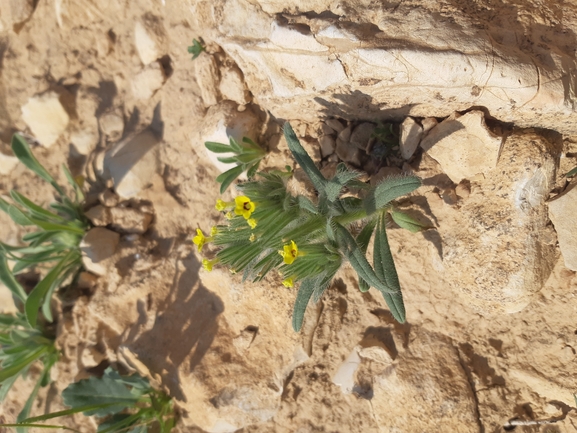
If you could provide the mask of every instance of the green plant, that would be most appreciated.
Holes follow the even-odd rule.
[[[201,52],[206,50],[206,49],[202,40],[200,37],[200,41],[196,39],[193,39],[192,44],[193,45],[188,47],[188,52],[193,55],[192,60],[196,59],[201,53]]]
[[[392,153],[394,147],[399,146],[399,136],[394,132],[392,123],[386,123],[378,122],[376,127],[371,137],[377,140],[373,146],[371,152],[374,157],[378,159],[382,159]]]
[[[58,352],[54,345],[54,340],[38,329],[30,327],[23,314],[19,313],[15,315],[0,314],[0,403],[4,400],[8,392],[19,376],[26,375],[31,365],[39,360],[44,366],[39,378],[17,419],[18,423],[27,417],[40,388],[47,385],[50,381],[50,370],[59,357]],[[18,428],[19,433],[24,430]]]
[[[14,190],[10,191],[11,203],[0,197],[0,209],[9,215],[17,225],[37,228],[25,234],[21,239],[26,246],[11,246],[0,242],[0,281],[10,289],[14,297],[24,304],[24,311],[29,324],[35,329],[40,307],[46,319],[51,322],[52,318],[50,303],[53,292],[70,278],[74,278],[82,268],[82,262],[79,244],[89,224],[83,214],[81,206],[84,196],[80,187],[67,168],[63,166],[64,172],[74,191],[74,198],[69,198],[64,190],[37,160],[32,153],[26,141],[22,136],[15,134],[12,139],[12,149],[14,153],[25,166],[54,187],[58,196],[58,201],[49,205],[49,209],[45,209],[34,203],[22,194]],[[45,275],[28,295],[15,276],[29,268],[46,269]],[[12,269],[7,265],[9,260],[14,262]]]
[[[296,332],[301,328],[305,310],[311,298],[317,303],[341,266],[347,260],[358,274],[360,291],[367,291],[372,286],[381,292],[396,320],[405,322],[405,311],[401,291],[386,232],[386,225],[391,220],[414,232],[427,227],[397,209],[393,200],[418,188],[422,182],[415,176],[390,177],[374,187],[357,180],[359,173],[350,170],[340,163],[335,174],[330,180],[324,177],[299,142],[291,126],[286,122],[284,129],[286,140],[295,160],[304,170],[317,192],[317,197],[313,200],[301,195],[293,196],[287,191],[286,182],[292,175],[291,170],[259,173],[260,179],[242,183],[236,187],[244,194],[231,202],[217,201],[216,210],[226,212],[227,223],[213,227],[209,238],[199,228],[193,240],[200,252],[206,242],[213,242],[218,248],[214,260],[203,259],[203,266],[210,271],[215,264],[227,265],[233,272],[243,272],[243,280],[259,281],[275,268],[285,277],[283,284],[288,287],[300,283],[293,311],[293,327]],[[349,186],[364,191],[364,198],[348,197],[342,194]],[[366,252],[374,232],[373,266],[367,261]]]
[[[265,150],[248,137],[243,137],[242,142],[239,144],[233,137],[229,137],[230,145],[213,142],[205,142],[206,148],[215,153],[230,153],[234,154],[233,156],[217,157],[219,161],[225,163],[234,163],[238,165],[219,175],[215,180],[221,184],[220,192],[223,193],[228,187],[242,172],[246,171],[248,179],[254,177],[262,160],[266,154]]]
[[[571,177],[577,175],[577,167],[574,168],[568,172],[565,176],[567,177]]]
[[[144,433],[157,423],[159,433],[169,433],[174,426],[175,420],[171,399],[165,394],[152,388],[147,379],[143,378],[138,375],[122,376],[116,371],[108,367],[101,378],[93,377],[71,384],[62,393],[63,402],[71,409],[25,419],[18,423],[5,426],[56,428],[72,430],[64,426],[47,425],[38,423],[47,420],[83,412],[87,416],[94,416],[98,418],[98,433],[120,432],[135,433]]]

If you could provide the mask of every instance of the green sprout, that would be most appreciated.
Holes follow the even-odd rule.
[[[206,148],[214,153],[230,153],[234,154],[233,156],[221,157],[216,158],[223,163],[234,163],[238,165],[217,176],[216,181],[221,184],[220,193],[222,194],[228,187],[242,172],[246,171],[249,179],[255,176],[261,161],[266,154],[265,150],[248,137],[243,137],[242,142],[239,144],[233,137],[229,137],[230,145],[213,142],[205,142]]]
[[[35,226],[36,230],[27,232],[21,239],[26,246],[11,246],[0,242],[0,280],[12,293],[15,299],[23,304],[26,318],[32,328],[36,327],[40,307],[45,318],[52,323],[51,297],[55,290],[71,278],[75,278],[82,268],[82,259],[79,244],[89,224],[82,211],[81,202],[85,199],[80,186],[75,180],[67,168],[63,166],[64,173],[74,192],[73,198],[69,198],[64,191],[33,155],[28,144],[22,136],[15,134],[12,139],[12,148],[14,153],[25,166],[54,187],[58,196],[58,201],[49,205],[49,209],[45,209],[33,202],[17,191],[10,191],[11,203],[0,197],[0,209],[10,216],[16,224],[27,227]],[[16,277],[28,268],[45,269],[45,274],[28,295]],[[11,269],[8,264],[9,260],[15,262]]]
[[[374,145],[371,153],[378,159],[382,159],[392,153],[394,147],[399,146],[399,136],[394,132],[392,123],[384,123],[378,122],[377,126],[371,136],[377,140],[376,144]]]
[[[575,167],[566,174],[565,177],[571,177],[577,175],[577,167]]]
[[[243,272],[243,280],[261,281],[272,269],[277,269],[284,277],[283,285],[290,287],[300,284],[295,302],[292,322],[294,330],[298,332],[301,328],[306,308],[311,298],[317,303],[343,264],[348,261],[358,274],[360,291],[366,292],[372,286],[382,294],[396,320],[405,322],[405,310],[399,282],[386,232],[386,225],[392,220],[400,226],[415,232],[429,227],[397,209],[393,200],[413,191],[422,184],[417,176],[390,177],[373,187],[357,180],[360,174],[350,170],[343,164],[339,164],[336,174],[330,179],[324,177],[301,145],[290,125],[286,123],[284,129],[286,140],[295,159],[308,176],[318,195],[314,200],[301,195],[293,196],[287,190],[287,180],[294,174],[290,171],[258,172],[259,178],[236,186],[242,194],[229,203],[218,199],[216,209],[226,213],[227,223],[214,227],[207,238],[199,228],[193,240],[200,252],[206,243],[212,242],[218,250],[213,260],[203,259],[203,267],[210,271],[214,265],[226,265],[233,272]],[[342,194],[348,187],[363,190],[364,198],[349,197]],[[366,258],[366,251],[374,233],[373,267]]]
[[[17,313],[16,315],[0,314],[0,403],[4,400],[8,392],[18,377],[28,374],[31,365],[39,360],[43,365],[42,372],[17,419],[18,423],[27,417],[40,388],[47,385],[50,381],[50,369],[58,359],[59,354],[54,345],[54,339],[38,329],[30,326],[23,314]],[[19,428],[18,433],[24,432],[23,428]]]
[[[162,433],[169,433],[174,426],[175,422],[174,410],[171,399],[165,394],[152,388],[147,379],[143,378],[138,375],[122,376],[116,371],[109,367],[101,378],[91,377],[68,386],[62,393],[63,403],[71,408],[69,409],[49,414],[24,419],[16,424],[7,424],[3,426],[18,427],[31,427],[73,429],[60,425],[39,424],[39,422],[82,412],[85,416],[94,416],[98,418],[98,433],[122,432],[135,433],[146,433],[150,429]]]
[[[201,52],[206,51],[206,48],[202,39],[201,37],[200,40],[194,39],[193,38],[192,45],[187,48],[189,53],[193,55],[192,60],[196,59],[201,53]]]

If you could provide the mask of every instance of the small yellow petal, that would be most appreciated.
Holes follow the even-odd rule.
[[[282,283],[285,287],[290,288],[292,288],[294,285],[293,279],[292,278],[288,278],[284,280],[283,279]]]
[[[232,212],[230,212],[230,211],[226,213],[225,216],[228,220],[234,219],[233,218],[234,216]]]
[[[247,221],[247,222],[251,228],[252,229],[254,229],[257,225],[257,221],[253,218],[249,218]]]
[[[255,234],[253,232],[249,238],[250,242],[254,242],[256,238]]]
[[[218,232],[218,230],[216,226],[213,226],[211,229],[210,235],[213,236],[215,236]]]
[[[228,204],[222,200],[220,199],[218,199],[215,206],[216,210],[220,211],[224,211],[227,207]]]
[[[198,246],[198,250],[200,253],[206,241],[206,238],[203,233],[201,229],[196,229],[197,233],[197,234],[193,239],[193,243]]]

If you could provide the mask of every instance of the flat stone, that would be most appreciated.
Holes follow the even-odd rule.
[[[325,124],[333,130],[338,133],[339,133],[346,128],[345,127],[338,119],[328,119],[324,121]]]
[[[437,119],[433,117],[427,117],[421,120],[421,124],[423,128],[423,136],[426,136],[432,128],[434,128],[438,123]]]
[[[574,181],[568,190],[556,197],[548,203],[549,215],[557,233],[559,245],[566,267],[577,272],[577,232],[576,228],[577,202],[577,185]]]
[[[108,266],[112,265],[109,259],[114,255],[120,238],[120,234],[107,229],[99,227],[95,227],[87,232],[80,244],[80,248],[83,256],[82,260],[85,267],[88,271],[101,276],[106,275]]]
[[[320,149],[322,157],[324,158],[334,153],[335,152],[336,144],[335,140],[332,136],[328,135],[323,135],[319,140]]]
[[[99,118],[99,122],[102,133],[106,135],[110,141],[115,141],[121,138],[124,128],[124,121],[123,117],[119,114],[112,112],[103,115]]]
[[[442,166],[443,170],[451,179],[454,183],[458,183],[463,179],[469,179],[475,175],[481,173],[485,175],[496,166],[502,141],[502,137],[497,137],[489,131],[484,122],[484,114],[480,111],[472,111],[461,116],[456,113],[433,128],[421,143],[421,147]]]
[[[364,122],[355,127],[351,134],[349,139],[350,143],[361,150],[365,150],[371,139],[376,128],[376,126],[374,123]]]
[[[407,117],[401,125],[399,145],[400,145],[400,152],[403,159],[408,160],[410,159],[416,150],[420,142],[423,135],[423,127],[410,117]]]
[[[160,138],[149,129],[145,129],[139,133],[130,136],[115,144],[104,156],[103,163],[103,175],[112,178],[115,192],[122,198],[126,199],[134,197],[145,187],[150,184],[151,176],[158,171],[158,161],[156,153],[154,150],[161,142]]]
[[[99,139],[98,135],[95,131],[88,129],[84,129],[77,131],[73,132],[70,137],[70,141],[74,146],[78,153],[82,155],[88,155],[94,150],[98,143]]]
[[[22,118],[29,128],[36,139],[45,147],[50,147],[55,143],[65,130],[69,122],[69,117],[67,113],[60,102],[58,94],[54,92],[49,92],[42,95],[31,97],[28,101],[22,108]]]
[[[111,218],[110,209],[102,205],[98,205],[91,208],[85,212],[85,216],[91,221],[93,225],[97,226],[102,227],[106,226],[111,223]]]
[[[109,209],[111,217],[111,227],[116,231],[121,233],[136,234],[142,234],[146,232],[153,218],[153,214],[142,212],[141,210],[127,207],[115,207]]]
[[[131,87],[133,95],[137,100],[147,100],[151,98],[156,91],[162,87],[166,78],[162,67],[159,62],[152,62],[135,76],[131,83]]]
[[[145,66],[160,58],[160,53],[154,37],[152,35],[147,29],[144,24],[139,21],[136,21],[134,29],[134,38],[136,50],[140,59]]]

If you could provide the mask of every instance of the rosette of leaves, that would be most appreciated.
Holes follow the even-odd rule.
[[[219,175],[215,180],[221,184],[220,193],[222,194],[228,187],[241,173],[246,172],[249,179],[253,177],[257,171],[261,161],[266,154],[265,150],[248,137],[243,137],[242,142],[238,143],[233,137],[229,137],[229,144],[213,142],[205,142],[205,147],[213,153],[224,154],[233,154],[230,156],[223,156],[216,158],[221,162],[228,164],[236,164],[236,166]]]
[[[286,182],[292,174],[290,170],[259,173],[259,179],[240,184],[236,187],[256,205],[251,217],[256,223],[253,228],[242,216],[230,216],[227,224],[217,226],[212,241],[219,249],[213,262],[225,265],[235,272],[243,272],[243,279],[261,280],[273,269],[278,269],[285,278],[285,286],[299,285],[293,313],[293,327],[296,332],[300,330],[306,308],[311,298],[316,303],[330,284],[338,270],[345,262],[349,262],[358,275],[360,291],[367,291],[371,286],[381,292],[396,321],[405,322],[405,310],[401,290],[386,231],[387,223],[391,220],[414,233],[428,227],[397,209],[394,200],[413,191],[422,184],[417,176],[390,177],[373,187],[357,180],[359,173],[350,170],[343,164],[339,164],[336,174],[330,179],[325,178],[301,145],[289,123],[283,128],[286,140],[295,159],[308,176],[317,193],[316,201],[300,195],[294,196],[287,191]],[[348,197],[342,194],[350,187],[364,190],[364,198]],[[366,253],[370,240],[374,235],[373,264],[369,263]],[[287,251],[292,254],[291,260],[286,260]]]
[[[204,51],[206,51],[202,38],[198,38],[201,40],[193,39],[192,44],[192,45],[187,47],[187,52],[193,55],[192,60],[194,60]]]
[[[58,359],[59,354],[54,345],[54,339],[38,329],[30,326],[23,314],[17,313],[16,315],[0,314],[0,403],[4,400],[8,392],[14,383],[19,377],[27,374],[32,364],[38,361],[42,364],[42,372],[17,419],[18,423],[27,417],[40,388],[47,385],[50,381],[50,369]],[[18,433],[24,432],[24,428],[18,427]]]
[[[67,168],[63,166],[64,173],[73,191],[71,199],[33,155],[27,142],[22,136],[15,134],[12,139],[12,151],[24,165],[45,181],[52,185],[56,192],[57,200],[46,209],[36,204],[19,192],[14,190],[10,191],[10,199],[0,198],[0,209],[10,216],[17,225],[33,228],[22,237],[23,246],[12,246],[0,242],[0,280],[12,293],[15,299],[23,304],[26,317],[32,328],[36,327],[40,307],[44,316],[50,323],[53,319],[50,306],[51,296],[56,289],[78,274],[82,267],[81,251],[78,246],[89,225],[82,211],[83,192]],[[44,271],[44,275],[28,295],[16,277],[17,275],[31,268]],[[8,261],[14,261],[12,269],[8,265]]]
[[[98,426],[97,433],[123,432],[132,433],[146,433],[150,429],[162,433],[169,433],[174,426],[175,422],[174,412],[171,398],[162,392],[152,388],[148,380],[136,374],[129,376],[122,376],[116,371],[109,367],[105,371],[102,377],[93,377],[71,384],[61,393],[65,405],[70,406],[67,410],[25,419],[19,423],[10,426],[72,429],[59,425],[38,424],[43,421],[79,413],[97,418]]]

